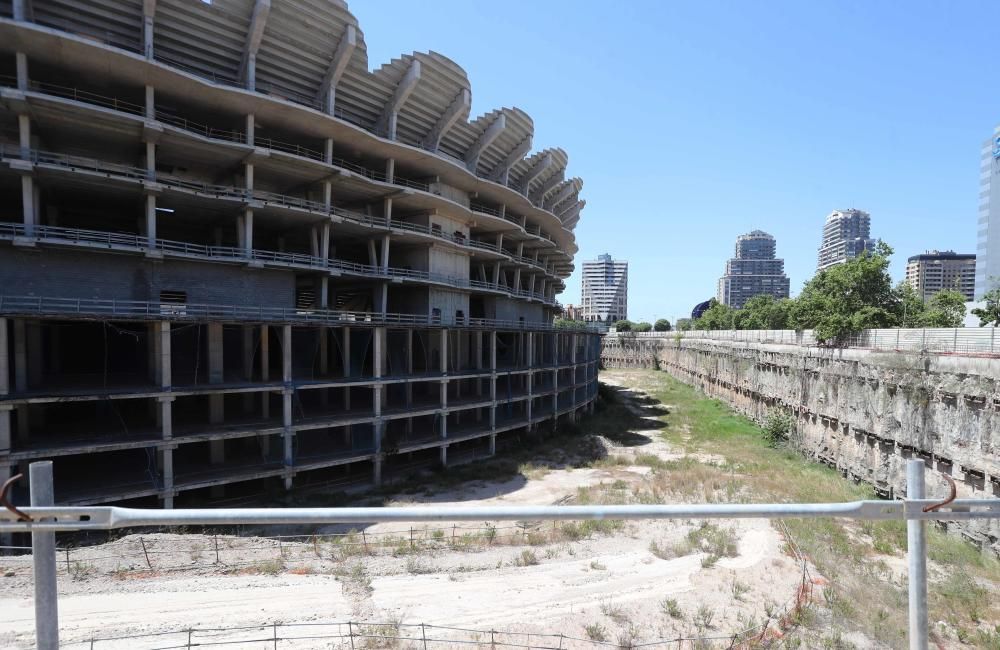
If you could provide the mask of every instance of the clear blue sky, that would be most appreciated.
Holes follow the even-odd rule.
[[[933,248],[975,253],[980,146],[1000,119],[1000,86],[994,78],[1000,8],[998,2],[848,1],[715,2],[544,0],[489,2],[482,0],[355,0],[349,4],[364,31],[372,69],[402,52],[435,50],[462,64],[471,79],[474,116],[499,106],[518,106],[534,117],[536,147],[561,146],[569,153],[569,175],[582,177],[587,205],[576,231],[580,249],[576,264],[605,252],[630,261],[630,319],[643,320],[687,314],[696,302],[712,297],[737,235],[758,227],[774,234],[795,294],[813,273],[824,217],[834,208],[858,207],[872,213],[872,233],[894,246],[893,277],[901,280],[906,257]],[[579,270],[559,299],[564,303],[580,301]]]

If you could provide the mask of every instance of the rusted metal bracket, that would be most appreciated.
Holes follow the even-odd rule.
[[[8,499],[7,493],[12,485],[24,476],[20,472],[6,480],[0,488],[0,504],[18,517],[18,521],[33,521],[31,517],[13,505]]]
[[[940,502],[929,505],[923,508],[923,512],[932,512],[952,503],[957,498],[957,487],[955,482],[950,475],[942,473],[942,476],[946,479],[949,484],[950,490],[950,495]]]

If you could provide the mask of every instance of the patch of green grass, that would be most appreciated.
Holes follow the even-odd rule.
[[[660,604],[661,610],[664,614],[678,620],[683,619],[683,612],[679,605],[677,600],[672,598],[665,598]]]

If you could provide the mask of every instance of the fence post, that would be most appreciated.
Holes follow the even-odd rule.
[[[907,541],[908,563],[909,644],[910,650],[928,650],[928,628],[926,556],[926,525],[923,520],[907,518]],[[906,471],[907,483],[907,501],[925,498],[925,465],[923,459],[910,459],[907,463]],[[908,517],[913,517],[916,513],[908,503],[905,505]]]
[[[36,635],[36,647],[40,650],[57,650],[59,646],[55,536],[54,532],[32,532],[32,546]],[[52,466],[52,461],[42,461],[29,464],[30,503],[32,507],[54,506],[54,492]]]
[[[422,622],[421,625],[421,630],[423,646],[424,650],[426,650],[427,647],[427,643],[425,631],[425,626]]]
[[[152,567],[144,541],[144,539],[140,536],[139,540],[146,560],[147,562],[148,568],[152,569]]]
[[[216,564],[220,564],[220,556],[219,552],[218,539],[217,535],[213,535],[215,555],[216,555]]]
[[[354,637],[353,633],[352,624],[351,622],[348,622],[349,630],[349,635],[351,650],[354,650]]]
[[[278,646],[278,642],[277,627],[278,623],[275,621],[273,624],[273,638],[274,650],[277,650]]]

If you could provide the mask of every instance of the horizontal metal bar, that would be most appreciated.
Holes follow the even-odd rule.
[[[393,522],[456,521],[540,521],[604,519],[688,519],[811,518],[834,517],[857,519],[881,519],[961,520],[1000,517],[1000,499],[959,499],[938,510],[924,513],[923,508],[940,502],[932,499],[907,501],[861,501],[838,503],[792,504],[713,504],[570,506],[446,507],[324,508],[240,508],[159,510],[116,507],[67,507],[25,508],[24,512],[34,519],[47,519],[51,521],[20,522],[12,512],[0,512],[0,532],[43,530],[102,530],[146,526],[223,525],[246,524],[363,524]]]

